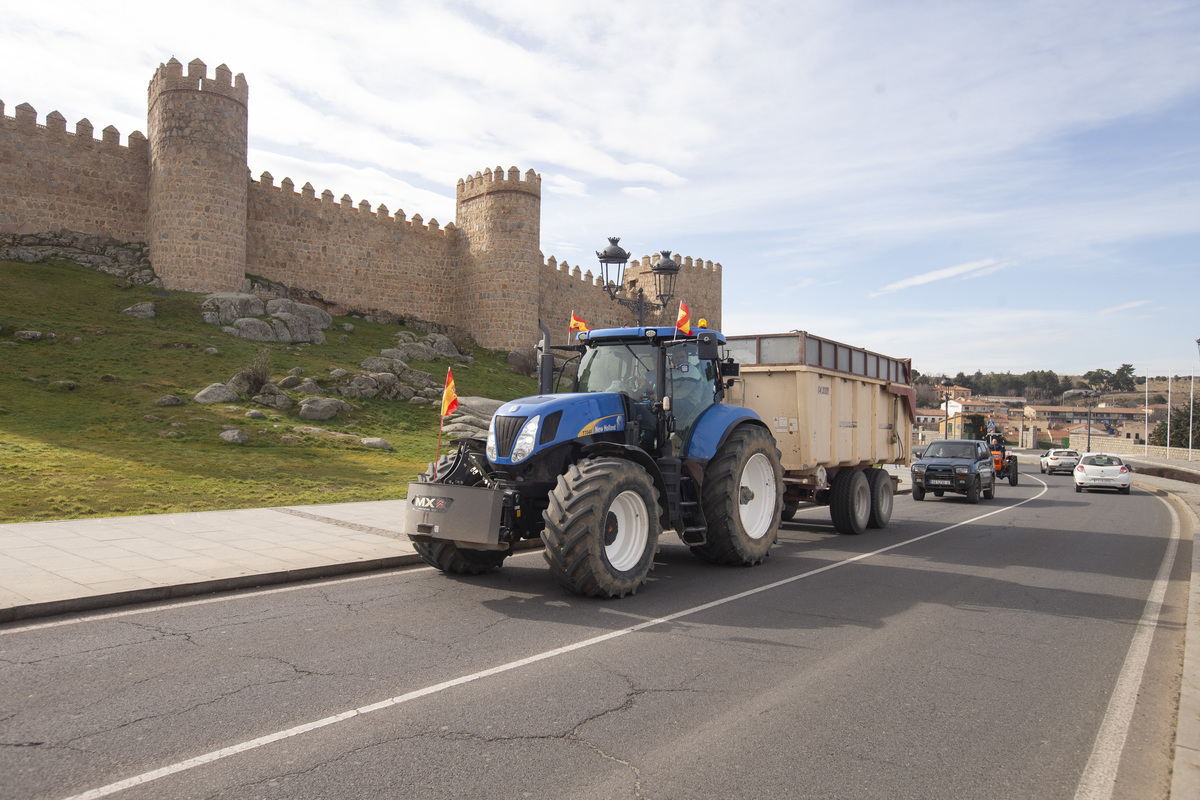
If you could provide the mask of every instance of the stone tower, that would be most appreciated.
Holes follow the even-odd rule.
[[[180,62],[173,58],[158,68],[148,88],[148,134],[150,159],[147,238],[153,266],[167,288],[194,291],[234,291],[242,285],[246,266],[248,173],[247,162],[247,110],[248,88],[242,73],[234,78],[224,63],[216,68],[214,78],[208,79],[206,65],[198,59],[189,63],[186,77]]]
[[[538,339],[539,271],[542,260],[540,245],[540,225],[541,179],[533,170],[528,170],[523,179],[515,165],[506,174],[501,166],[458,182],[456,197],[456,225],[462,235],[458,284],[456,292],[456,325],[475,333],[477,340],[489,342],[489,348],[523,348]]]

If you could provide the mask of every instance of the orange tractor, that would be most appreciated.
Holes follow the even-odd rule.
[[[1017,486],[1019,481],[1018,461],[1015,454],[1006,454],[1006,442],[1003,434],[988,434],[987,439],[992,454],[994,472],[997,480],[1006,478],[1011,486]]]

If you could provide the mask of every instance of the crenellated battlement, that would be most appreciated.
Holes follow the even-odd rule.
[[[250,180],[251,190],[271,190],[281,195],[281,200],[310,201],[320,210],[348,215],[353,218],[366,219],[384,225],[398,225],[444,235],[453,235],[457,230],[454,222],[448,222],[444,227],[433,217],[426,224],[420,214],[415,214],[409,220],[403,210],[398,208],[393,216],[385,204],[380,204],[374,212],[370,202],[364,199],[356,205],[347,193],[336,201],[333,191],[326,189],[318,197],[311,183],[306,183],[299,192],[295,192],[294,183],[290,177],[285,177],[278,186],[274,186],[274,176],[269,172],[263,172],[258,181]]]
[[[510,167],[507,174],[501,166],[497,166],[495,170],[485,169],[482,173],[477,171],[474,176],[469,176],[465,179],[460,179],[457,184],[457,199],[459,203],[482,195],[500,192],[518,192],[531,195],[540,199],[541,195],[541,177],[531,169],[527,170],[523,179],[517,167]]]
[[[214,77],[210,79],[207,75],[207,66],[198,58],[189,63],[187,74],[183,74],[183,65],[173,56],[169,61],[159,66],[148,86],[148,104],[153,108],[156,98],[164,93],[174,91],[204,92],[228,98],[237,102],[244,106],[248,105],[248,85],[243,74],[239,73],[234,77],[230,69],[223,63],[214,70]]]
[[[120,145],[120,131],[114,126],[110,125],[104,128],[100,140],[94,139],[94,127],[87,117],[77,121],[74,132],[67,131],[66,118],[56,110],[46,115],[44,124],[37,123],[37,111],[29,103],[22,103],[15,108],[15,117],[4,116],[4,103],[0,99],[0,125],[12,126],[11,131],[32,136],[42,135],[59,139],[69,147],[74,146],[90,149],[100,146],[108,150],[127,150],[133,155],[145,157],[148,153],[147,137],[137,130],[129,134],[126,145]]]

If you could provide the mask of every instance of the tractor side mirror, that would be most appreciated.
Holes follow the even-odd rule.
[[[729,359],[723,362],[720,362],[719,367],[720,375],[723,377],[740,377],[740,365],[731,359]]]
[[[700,331],[697,336],[697,353],[698,357],[701,361],[710,360],[717,360],[719,357],[719,345],[716,334],[710,331]]]

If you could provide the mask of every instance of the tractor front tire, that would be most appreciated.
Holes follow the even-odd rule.
[[[871,492],[869,483],[863,472],[845,469],[838,472],[833,479],[830,492],[830,515],[836,530],[841,534],[856,535],[865,531],[871,514]]]
[[[1018,486],[1019,476],[1018,462],[1016,456],[1009,456],[1007,463],[1007,475],[1010,486]]]
[[[777,538],[781,515],[783,483],[780,455],[769,432],[757,426],[745,425],[734,430],[707,465],[702,486],[702,506],[708,529],[705,543],[691,547],[692,554],[710,563],[748,566],[763,562]]]
[[[453,541],[439,540],[434,542],[412,542],[419,557],[426,563],[446,573],[472,575],[487,573],[498,569],[511,553],[511,549],[501,551],[491,550],[478,550],[460,547]],[[434,479],[435,463],[431,461],[419,479],[422,483],[442,483],[453,462],[453,455],[441,455],[436,462],[436,470],[437,480]]]
[[[886,470],[878,468],[872,468],[865,471],[870,491],[870,512],[867,527],[875,529],[882,529],[887,527],[891,517],[894,503],[894,492],[891,477]]]
[[[659,495],[651,476],[640,466],[625,459],[606,457],[586,459],[570,466],[549,495],[549,507],[542,513],[545,523],[542,538],[546,548],[544,556],[555,579],[565,588],[580,595],[596,597],[621,597],[634,593],[645,582],[652,568],[662,528],[659,513]]]
[[[781,521],[789,521],[793,519],[799,508],[799,503],[784,502],[781,514]]]

